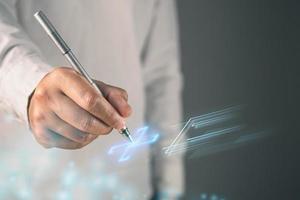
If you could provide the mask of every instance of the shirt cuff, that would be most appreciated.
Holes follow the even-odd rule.
[[[2,69],[1,68],[0,87],[3,89],[1,101],[2,99],[6,105],[11,108],[12,111],[17,120],[23,122],[29,128],[28,112],[27,107],[29,102],[29,98],[32,93],[42,78],[53,69],[50,65],[43,61],[41,57],[35,54],[28,54],[24,49],[20,48],[14,48],[14,51],[7,55],[4,61]]]

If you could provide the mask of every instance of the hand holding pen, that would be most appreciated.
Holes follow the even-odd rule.
[[[28,113],[30,124],[35,137],[39,143],[48,148],[53,147],[68,149],[73,149],[80,148],[90,143],[100,135],[104,135],[110,133],[113,128],[117,129],[120,133],[131,139],[129,132],[125,124],[125,118],[130,115],[131,109],[127,101],[127,93],[122,89],[108,85],[99,81],[94,81],[78,70],[76,71],[70,68],[64,67],[57,67],[45,76],[40,82],[32,95],[29,106]],[[79,63],[75,56],[67,54],[74,57],[70,58],[75,63],[69,62],[73,65]],[[72,53],[69,47],[67,53]]]

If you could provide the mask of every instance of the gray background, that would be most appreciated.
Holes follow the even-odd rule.
[[[187,199],[200,199],[200,193],[215,194],[230,199],[300,199],[299,188],[299,148],[300,142],[297,111],[299,83],[298,79],[299,69],[299,44],[300,28],[299,17],[300,7],[298,1],[247,0],[178,0],[179,20],[180,21],[183,71],[185,78],[184,103],[185,119],[216,110],[229,105],[243,104],[247,105],[245,112],[247,121],[251,128],[261,128],[270,127],[274,130],[272,136],[245,146],[194,159],[186,159],[187,183]]]

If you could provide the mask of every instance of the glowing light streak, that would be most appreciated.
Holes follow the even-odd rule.
[[[163,148],[162,151],[168,156],[189,151],[188,156],[193,157],[203,155],[207,155],[212,153],[221,151],[241,146],[250,142],[267,136],[270,131],[262,131],[246,130],[247,128],[246,124],[244,124],[239,116],[242,106],[233,106],[225,109],[206,114],[191,118],[185,123],[183,127],[179,133],[169,146]],[[183,136],[188,134],[189,133],[190,138],[185,139]],[[199,136],[195,136],[196,133]]]
[[[187,139],[186,143],[183,143],[174,145],[173,149],[172,150],[167,152],[169,154],[171,154],[185,151],[186,150],[192,149],[201,145],[209,143],[209,141],[216,138],[224,135],[229,134],[242,129],[242,126],[235,126],[233,127],[227,128],[215,131],[210,132],[202,135]],[[166,147],[165,150],[169,147]]]
[[[241,130],[242,126],[235,126],[233,127],[227,128],[220,130],[215,131],[205,134],[191,138],[188,138],[187,141],[191,141],[192,142],[210,138],[223,135],[234,131]]]
[[[232,107],[226,108],[222,110],[216,111],[210,113],[195,117],[190,118],[173,141],[167,148],[165,152],[167,154],[171,154],[171,153],[176,146],[180,141],[183,135],[184,135],[188,132],[190,128],[195,128],[197,129],[206,125],[211,125],[226,121],[227,120],[231,119],[235,116],[232,113],[236,111],[241,109],[242,106],[234,106]],[[186,146],[186,143],[182,144]]]
[[[220,143],[211,144],[207,145],[201,147],[203,148],[197,148],[197,150],[188,156],[191,158],[195,157],[199,157],[203,155],[207,155],[218,152],[228,150],[239,147],[243,145],[249,144],[249,143],[254,141],[260,139],[264,138],[270,134],[270,132],[268,131],[258,131],[260,132],[248,133],[243,133],[246,135],[243,135],[237,138],[229,140],[230,141],[224,141]]]
[[[209,119],[198,122],[197,121],[193,124],[190,126],[196,129],[200,128],[204,126],[212,125],[213,124],[222,122],[234,117],[234,115],[231,115],[227,114],[229,115],[213,118],[215,119]]]
[[[159,133],[149,134],[148,129],[149,131],[149,127],[146,126],[137,130],[136,134],[134,134],[135,138],[135,142],[133,143],[126,142],[126,143],[115,145],[110,148],[108,152],[109,155],[116,154],[114,153],[119,153],[121,154],[119,160],[118,158],[118,162],[123,162],[129,160],[134,152],[136,150],[143,146],[151,144],[157,141],[159,137]]]

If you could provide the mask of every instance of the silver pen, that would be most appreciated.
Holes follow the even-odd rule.
[[[94,81],[93,81],[84,68],[80,63],[69,47],[66,43],[46,16],[42,11],[39,11],[33,15],[48,35],[66,58],[72,66],[74,68],[85,77],[88,81],[96,90],[99,94],[103,96],[102,92],[101,91]],[[125,125],[125,127],[120,130],[119,129],[120,135],[121,134],[128,138],[132,143],[134,141],[133,140],[129,131],[127,127]]]

